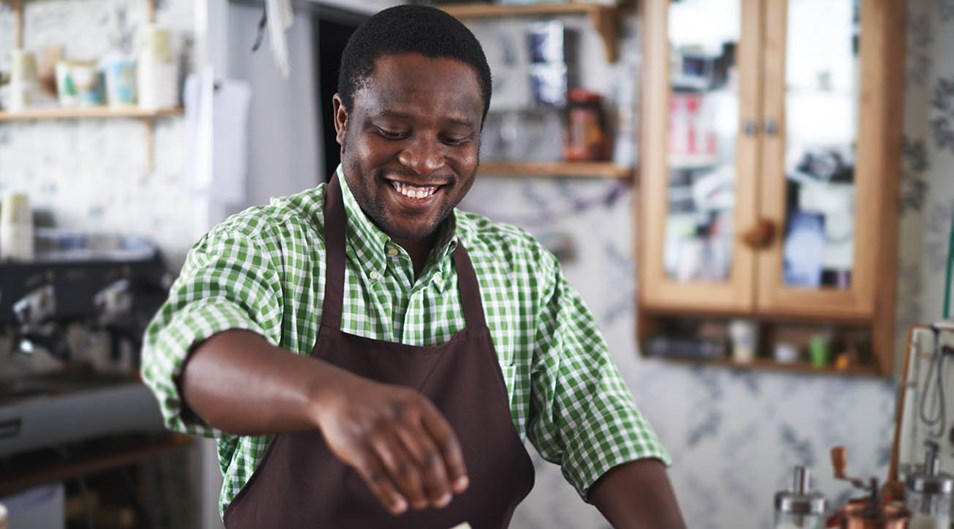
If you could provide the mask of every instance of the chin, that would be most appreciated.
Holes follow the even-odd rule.
[[[440,224],[436,224],[429,227],[415,228],[403,228],[392,225],[388,226],[388,229],[383,230],[393,239],[397,240],[418,242],[426,240],[434,235],[437,231]]]

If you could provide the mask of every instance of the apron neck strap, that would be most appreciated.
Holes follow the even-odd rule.
[[[322,313],[322,324],[335,329],[341,329],[344,283],[345,259],[345,231],[347,221],[337,172],[331,178],[326,188],[324,208],[325,240],[326,244],[325,291]]]
[[[326,188],[324,208],[324,215],[326,251],[325,292],[322,311],[322,324],[335,329],[341,329],[346,252],[345,247],[345,232],[347,220],[337,172],[330,180]],[[459,242],[452,255],[457,270],[459,291],[466,324],[468,328],[477,328],[486,327],[479,286],[475,272],[468,254],[462,243]]]
[[[454,262],[457,270],[458,282],[462,306],[467,327],[474,329],[486,327],[479,286],[475,272],[468,254],[462,242],[459,241],[453,253]]]

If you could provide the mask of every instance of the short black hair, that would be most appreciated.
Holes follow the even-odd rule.
[[[345,109],[351,112],[354,94],[371,76],[377,59],[385,55],[416,53],[431,58],[451,58],[471,66],[475,71],[484,105],[483,118],[487,116],[492,90],[490,69],[479,41],[465,25],[449,14],[437,8],[421,5],[399,5],[378,12],[362,24],[351,36],[342,54],[338,80],[338,91]]]

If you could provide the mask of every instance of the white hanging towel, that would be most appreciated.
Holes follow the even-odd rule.
[[[206,72],[202,76],[190,75],[186,82],[184,98],[190,155],[189,160],[195,190],[208,196],[210,202],[226,205],[243,205],[247,198],[246,187],[248,150],[248,113],[251,96],[251,88],[248,82],[240,80],[221,80],[213,83],[210,73]]]
[[[286,30],[291,27],[294,17],[291,0],[266,0],[267,26],[269,37],[270,45],[275,63],[284,78],[288,78],[290,71],[286,34]]]

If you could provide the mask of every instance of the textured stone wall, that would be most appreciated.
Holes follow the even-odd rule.
[[[201,197],[192,192],[186,165],[187,144],[183,117],[156,119],[152,146],[147,140],[147,122],[134,119],[79,119],[7,122],[0,123],[0,190],[12,189],[27,192],[35,209],[50,214],[57,226],[76,230],[145,235],[157,241],[175,267],[195,238]],[[146,21],[146,2],[137,0],[31,0],[24,3],[24,49],[36,51],[47,45],[63,44],[67,59],[96,59],[111,51],[134,54],[136,30]],[[192,43],[194,2],[187,0],[157,1],[156,22],[172,30],[183,61],[183,72],[189,71]],[[8,2],[0,2],[0,70],[8,70],[13,40],[14,18]],[[151,172],[146,164],[150,148],[155,162]]]

